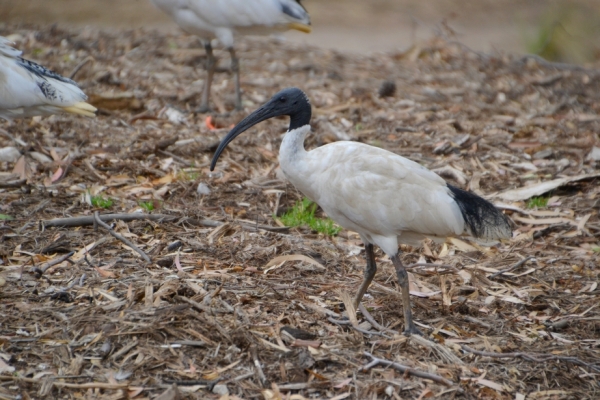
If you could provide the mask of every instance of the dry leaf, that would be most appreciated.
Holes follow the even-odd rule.
[[[281,267],[285,262],[292,261],[300,261],[305,262],[314,266],[322,270],[327,270],[324,266],[315,260],[311,258],[304,255],[298,254],[293,254],[291,255],[287,255],[275,257],[264,266],[265,270],[264,272],[265,274],[269,271]]]
[[[519,201],[526,200],[532,197],[539,196],[557,188],[572,182],[600,177],[600,173],[596,173],[594,174],[581,175],[572,177],[555,179],[550,181],[543,182],[520,188],[508,190],[499,193],[495,196],[507,201]]]

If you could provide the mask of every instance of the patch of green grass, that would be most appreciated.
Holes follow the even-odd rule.
[[[113,203],[114,203],[112,199],[108,198],[105,198],[105,197],[101,195],[91,196],[91,202],[92,206],[107,209],[111,207],[112,207]]]
[[[287,226],[294,227],[307,225],[314,231],[321,233],[327,236],[335,236],[340,232],[342,228],[335,224],[334,221],[329,218],[319,218],[314,215],[318,205],[305,197],[302,201],[298,201],[292,209],[280,217],[282,223]]]
[[[379,140],[376,139],[368,143],[372,146],[382,148],[384,147],[382,142]]]
[[[0,220],[12,220],[15,219],[11,216],[6,214],[1,214],[0,212]]]
[[[541,196],[539,197],[532,197],[528,202],[526,206],[529,209],[540,208],[546,208],[549,200],[549,197],[545,197]]]
[[[184,181],[196,181],[201,175],[199,171],[195,170],[189,170],[183,169],[179,171],[178,170],[177,177],[178,179]]]
[[[137,204],[139,204],[139,206],[148,212],[150,212],[154,210],[154,203],[151,201],[141,201]]]

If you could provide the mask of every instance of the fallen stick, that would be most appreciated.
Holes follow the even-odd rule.
[[[127,222],[137,220],[164,221],[168,222],[180,219],[180,217],[161,214],[151,214],[132,213],[128,214],[105,214],[98,217],[105,222],[113,220],[120,220]],[[39,223],[41,231],[42,230],[47,227],[74,227],[94,225],[95,220],[94,216],[85,216],[81,217],[60,218],[49,220],[41,220]]]
[[[92,56],[88,56],[75,67],[71,73],[69,77],[69,79],[74,79],[75,76],[87,63],[95,61],[93,57]]]
[[[105,222],[115,220],[120,220],[127,222],[137,220],[144,220],[166,222],[171,222],[180,220],[197,226],[210,227],[217,227],[223,225],[225,222],[206,219],[200,219],[188,218],[179,216],[162,214],[152,214],[131,213],[127,214],[108,214],[100,215],[100,219]],[[60,218],[49,220],[40,220],[39,227],[42,232],[45,228],[52,227],[77,227],[94,225],[95,220],[93,216],[81,216],[83,217]],[[284,232],[289,231],[289,227],[278,227],[256,224],[251,224],[240,221],[234,220],[233,223],[239,223],[245,230],[263,230],[275,232]]]
[[[106,230],[114,237],[121,241],[129,247],[138,253],[146,262],[150,263],[151,261],[149,256],[130,241],[114,231],[112,228],[100,219],[98,212],[96,211],[94,214],[94,218],[97,224]]]
[[[494,358],[521,358],[527,361],[538,362],[542,362],[555,360],[567,362],[586,367],[596,372],[600,372],[600,365],[598,365],[587,363],[575,357],[564,356],[560,356],[549,354],[531,354],[520,352],[504,353],[500,353],[481,351],[473,349],[465,345],[461,345],[461,349],[467,352],[477,355]]]
[[[512,266],[504,270],[499,271],[489,276],[489,279],[494,278],[503,274],[514,270],[518,268],[524,264],[528,261],[532,259],[536,259],[533,256],[529,256],[519,261]]]
[[[371,325],[377,329],[382,332],[387,332],[395,334],[398,334],[398,331],[397,331],[384,327],[377,322],[373,317],[366,309],[362,303],[360,303],[358,308],[359,310],[365,318]]]
[[[171,152],[164,150],[160,150],[155,151],[159,154],[164,155],[172,158],[176,161],[182,164],[187,167],[194,167],[195,165],[180,157],[176,155]]]
[[[52,385],[58,388],[90,389],[99,389],[112,390],[125,389],[131,386],[127,383],[118,384],[120,383],[93,382],[84,383],[80,384],[63,382],[57,381],[52,381]],[[7,380],[12,380],[16,382],[23,382],[35,384],[41,384],[44,382],[39,379],[20,377],[22,376],[1,376],[0,380],[4,381]],[[67,379],[61,376],[56,376],[52,378],[59,379]]]
[[[75,252],[73,251],[69,253],[51,260],[46,263],[41,265],[41,266],[33,268],[33,272],[35,272],[38,276],[38,278],[46,272],[49,268],[62,262],[66,260],[75,254]]]
[[[163,382],[170,385],[174,384],[178,386],[188,386],[205,385],[209,391],[213,392],[212,391],[215,385],[223,379],[221,378],[217,378],[213,380],[206,380],[202,379],[196,380],[175,380],[163,379]]]
[[[337,320],[331,317],[326,318],[331,322],[337,325],[348,325],[354,329],[355,330],[363,334],[367,335],[371,335],[382,336],[388,338],[390,337],[381,332],[373,331],[369,331],[359,327],[359,326],[354,325],[350,320]]]
[[[366,365],[358,369],[363,372],[368,370],[378,365],[381,365],[393,368],[400,372],[415,376],[421,378],[428,379],[446,386],[452,386],[455,384],[453,382],[442,377],[441,376],[414,369],[398,363],[375,357],[370,353],[365,351],[363,354],[372,360]]]
[[[253,346],[251,349],[251,354],[255,368],[256,368],[256,374],[257,374],[263,388],[265,388],[267,383],[267,379],[264,373],[260,364],[260,360],[258,358],[257,351],[256,347]]]
[[[22,186],[26,184],[26,179],[17,179],[19,180],[6,181],[0,182],[0,188],[17,188]]]
[[[113,389],[111,390],[125,389],[129,387],[129,384],[125,383],[121,384],[117,384],[98,382],[93,382],[80,384],[61,382],[55,382],[57,381],[51,383],[56,387],[61,388],[86,389]]]

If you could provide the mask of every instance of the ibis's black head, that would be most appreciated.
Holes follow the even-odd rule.
[[[296,129],[309,124],[311,116],[311,108],[310,103],[305,93],[297,88],[288,88],[279,92],[275,95],[265,104],[245,118],[232,129],[221,142],[215,153],[210,166],[212,172],[220,155],[227,145],[236,137],[243,132],[255,125],[265,120],[279,116],[290,116],[290,122],[289,131]]]

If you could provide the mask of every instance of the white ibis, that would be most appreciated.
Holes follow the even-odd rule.
[[[487,201],[476,195],[448,184],[441,177],[415,162],[383,149],[352,141],[338,141],[306,152],[304,146],[305,137],[310,131],[311,106],[305,93],[297,88],[289,88],[281,91],[265,104],[234,127],[221,142],[212,160],[211,167],[212,171],[221,153],[233,139],[254,125],[269,118],[288,115],[291,122],[281,144],[279,158],[281,168],[288,180],[307,197],[320,205],[327,215],[344,228],[357,232],[365,244],[367,265],[362,283],[354,300],[357,307],[376,273],[376,266],[373,245],[378,245],[392,260],[402,292],[406,334],[420,333],[413,322],[410,304],[408,275],[399,257],[399,242],[416,245],[425,237],[442,238],[464,234],[491,241],[511,238],[511,229],[507,217]]]
[[[64,112],[93,117],[97,109],[84,101],[88,98],[73,80],[64,77],[40,65],[21,57],[22,52],[11,47],[8,39],[0,36],[0,118],[9,120],[40,115],[44,116]]]
[[[300,0],[151,0],[156,6],[170,16],[184,30],[201,38],[206,51],[207,58],[206,63],[207,75],[204,85],[200,107],[197,111],[204,112],[209,110],[208,104],[211,85],[216,66],[216,60],[212,52],[211,40],[215,38],[228,50],[231,56],[231,68],[234,74],[236,98],[235,109],[241,109],[241,96],[239,72],[239,62],[234,49],[234,34],[268,34],[293,29],[307,33],[311,31],[309,14],[300,3]]]

